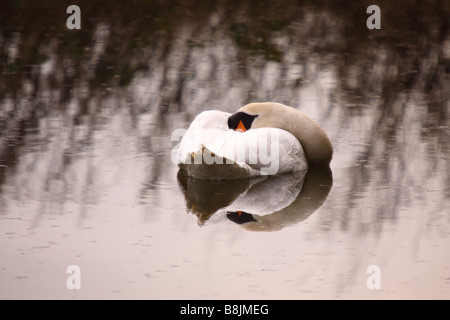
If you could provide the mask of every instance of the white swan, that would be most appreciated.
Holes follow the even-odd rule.
[[[231,179],[251,177],[263,175],[271,175],[304,170],[308,169],[308,161],[312,164],[329,164],[332,154],[331,143],[326,134],[317,123],[298,110],[281,104],[273,103],[252,103],[241,108],[234,114],[218,111],[205,111],[199,114],[191,124],[174,153],[174,161],[191,176],[199,178],[214,179]]]
[[[290,132],[276,128],[262,128],[240,132],[228,128],[228,120],[231,114],[219,111],[204,111],[197,116],[191,124],[175,151],[174,161],[192,177],[207,179],[234,179],[252,177],[263,175],[272,175],[295,171],[306,170],[308,166],[301,144]]]

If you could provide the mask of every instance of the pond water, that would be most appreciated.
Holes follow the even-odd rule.
[[[208,5],[201,1],[177,2],[118,1],[106,7],[91,1],[81,1],[81,30],[66,29],[66,5],[57,0],[33,5],[25,1],[7,1],[0,17],[0,299],[450,299],[450,153],[449,149],[450,73],[450,7],[447,1],[432,1],[409,8],[405,3],[381,3],[382,30],[367,30],[367,5],[304,1],[295,5],[286,2],[225,1]],[[256,101],[275,101],[295,107],[319,122],[333,142],[334,154],[330,169],[258,179],[231,181],[209,181],[189,179],[173,162],[170,154],[179,141],[173,133],[188,126],[202,110],[220,110],[232,113],[245,104]],[[249,197],[260,207],[248,223],[225,208]],[[79,266],[81,289],[68,289],[68,266]]]

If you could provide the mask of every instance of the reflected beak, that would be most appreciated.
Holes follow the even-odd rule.
[[[241,120],[240,120],[235,130],[236,131],[241,132],[245,132],[247,130]]]

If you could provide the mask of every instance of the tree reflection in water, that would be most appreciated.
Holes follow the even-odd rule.
[[[185,128],[200,111],[211,109],[233,112],[247,103],[257,101],[275,101],[300,109],[319,122],[333,141],[335,153],[331,166],[333,173],[333,187],[316,214],[320,231],[343,230],[357,235],[378,234],[388,226],[395,226],[402,212],[410,212],[414,219],[414,242],[429,233],[448,238],[450,167],[449,154],[450,64],[450,1],[434,0],[411,3],[407,1],[380,1],[382,30],[368,30],[366,9],[370,2],[302,1],[294,4],[290,1],[150,1],[134,0],[109,2],[77,1],[81,9],[81,30],[66,30],[67,3],[57,0],[41,2],[5,0],[0,13],[0,217],[18,213],[17,203],[33,203],[31,222],[36,226],[46,214],[65,213],[69,203],[79,206],[79,220],[88,219],[90,206],[118,200],[108,191],[115,187],[129,203],[147,206],[148,217],[156,215],[171,205],[168,190],[177,189],[171,154],[174,143],[170,138],[174,129]],[[228,204],[228,199],[218,197],[217,207]],[[175,182],[167,187],[167,180]]]

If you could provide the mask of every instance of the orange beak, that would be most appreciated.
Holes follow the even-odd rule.
[[[241,120],[240,120],[237,127],[236,127],[235,131],[241,132],[245,132],[247,130]]]
[[[242,212],[243,211],[239,211],[237,212],[239,217],[240,215],[241,217]]]

